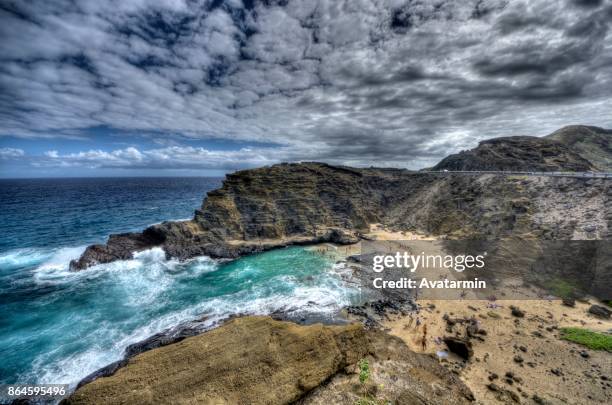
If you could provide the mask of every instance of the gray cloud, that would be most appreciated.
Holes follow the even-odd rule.
[[[479,139],[514,134],[543,135],[566,124],[580,123],[611,127],[609,111],[612,85],[612,35],[609,29],[611,1],[482,0],[456,1],[432,0],[202,1],[164,0],[82,1],[51,0],[32,2],[7,1],[0,8],[0,135],[81,137],[85,128],[102,125],[128,131],[159,131],[194,138],[220,138],[273,142],[284,146],[274,149],[248,150],[226,155],[174,145],[178,149],[138,150],[140,160],[126,149],[40,157],[39,165],[78,165],[97,167],[217,167],[259,165],[281,160],[324,160],[335,163],[421,167],[433,164],[446,154],[475,145]]]

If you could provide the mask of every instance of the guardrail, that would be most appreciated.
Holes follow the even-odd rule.
[[[421,171],[417,173],[440,174],[446,175],[451,174],[485,174],[508,175],[517,175],[538,176],[561,177],[597,178],[612,178],[612,173],[608,172],[543,172],[521,171]]]

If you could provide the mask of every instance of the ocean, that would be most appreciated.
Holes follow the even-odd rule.
[[[204,256],[184,262],[167,259],[159,247],[135,254],[134,259],[96,266],[80,272],[69,272],[68,267],[70,260],[77,258],[89,244],[104,242],[110,233],[137,231],[160,221],[191,218],[207,192],[221,185],[221,178],[96,178],[91,179],[56,179],[0,180],[0,352],[0,383],[12,384],[57,383],[75,385],[88,374],[122,357],[126,346],[185,321],[205,317],[212,323],[233,314],[267,314],[278,310],[297,315],[332,316],[342,307],[355,302],[358,292],[339,277],[333,258],[302,247],[283,248],[230,261],[216,261]]]

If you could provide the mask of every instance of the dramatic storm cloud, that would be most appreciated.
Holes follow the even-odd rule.
[[[0,168],[20,164],[43,169],[53,167],[183,169],[228,170],[282,161],[313,160],[359,165],[418,167],[430,166],[445,155],[475,145],[479,139],[516,134],[543,135],[570,123],[612,127],[612,1],[606,0],[468,0],[464,1],[424,0],[233,0],[223,1],[169,0],[2,1],[0,14]],[[217,141],[233,143],[216,149],[208,143]]]

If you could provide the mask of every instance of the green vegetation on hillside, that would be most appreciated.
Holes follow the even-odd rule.
[[[579,295],[576,287],[572,284],[565,280],[560,279],[556,278],[547,283],[546,287],[549,288],[552,294],[560,298],[575,298]]]
[[[612,336],[605,334],[579,328],[561,328],[561,338],[565,340],[580,344],[594,350],[605,350],[612,353]]]

